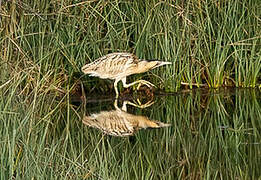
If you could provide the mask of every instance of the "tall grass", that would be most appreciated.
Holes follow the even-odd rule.
[[[130,179],[134,178],[155,179],[176,177],[180,179],[189,178],[193,179],[212,178],[237,178],[259,177],[260,158],[260,114],[259,91],[253,91],[249,94],[244,91],[236,91],[236,95],[217,95],[205,96],[200,93],[181,96],[168,97],[163,103],[159,103],[151,109],[136,112],[144,113],[153,119],[173,123],[173,128],[151,131],[141,131],[135,137],[122,139],[105,136],[96,130],[92,130],[84,126],[81,121],[82,116],[87,113],[83,105],[73,106],[69,97],[83,85],[87,92],[111,92],[112,86],[110,82],[84,76],[79,70],[82,65],[110,52],[122,51],[133,52],[140,58],[165,60],[173,62],[172,66],[162,67],[147,73],[130,77],[136,79],[143,78],[151,81],[166,91],[177,91],[184,85],[191,88],[195,86],[212,87],[230,86],[235,87],[260,87],[260,70],[261,66],[260,45],[260,28],[261,4],[258,0],[232,1],[154,1],[72,1],[20,1],[12,0],[10,1],[0,1],[0,97],[0,161],[1,165],[0,174],[1,179],[15,178],[20,179],[80,178],[105,179]]]
[[[36,2],[22,1],[2,1],[1,8],[1,27],[0,32],[1,56],[1,68],[6,70],[1,72],[1,80],[2,84],[19,74],[23,79],[21,86],[29,91],[40,81],[43,86],[51,91],[66,91],[66,84],[81,77],[80,66],[110,52],[122,51],[133,52],[140,58],[149,59],[160,59],[174,62],[172,66],[164,67],[149,73],[135,76],[136,79],[142,76],[152,81],[157,81],[158,86],[168,91],[177,91],[182,84],[190,87],[197,86],[219,87],[223,86],[246,87],[256,87],[260,85],[260,68],[261,64],[260,55],[260,14],[261,3],[257,0],[243,1],[223,1],[219,2],[209,1],[152,1],[148,2],[128,1],[87,1],[83,2],[67,1],[47,1]],[[87,90],[94,88],[101,91],[106,91],[112,86],[105,81],[86,77],[82,79]]]

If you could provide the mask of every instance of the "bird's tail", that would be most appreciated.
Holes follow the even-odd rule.
[[[83,73],[88,74],[89,72],[89,65],[87,64],[88,65],[84,65],[81,69]]]

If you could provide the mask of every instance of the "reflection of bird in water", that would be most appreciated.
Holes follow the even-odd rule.
[[[170,126],[170,124],[166,124],[158,121],[152,121],[147,118],[147,117],[140,115],[135,115],[127,113],[127,109],[126,105],[128,104],[136,106],[136,107],[139,106],[128,101],[124,101],[122,109],[118,108],[117,104],[117,100],[116,99],[114,105],[116,109],[117,110],[107,111],[100,111],[102,112],[96,114],[92,114],[89,116],[85,116],[83,119],[83,123],[91,127],[93,127],[99,129],[105,133],[106,134],[114,136],[128,136],[132,135],[140,129],[145,128],[143,129],[150,128],[157,128],[166,127]],[[150,103],[148,103],[139,107],[143,108],[147,107],[154,103],[148,102]]]
[[[154,86],[153,84],[147,81],[143,80],[138,80],[132,83],[128,84],[126,84],[126,77],[130,75],[135,74],[142,73],[163,65],[170,64],[172,63],[170,62],[156,61],[149,61],[138,59],[134,54],[128,53],[112,53],[110,54],[109,54],[99,58],[93,62],[85,65],[82,67],[82,71],[86,74],[90,74],[90,76],[97,76],[103,79],[110,79],[115,80],[114,84],[114,88],[116,93],[116,97],[118,97],[118,92],[117,85],[120,80],[122,81],[124,88],[127,88],[134,85],[135,84],[139,83],[139,88],[141,84],[143,84],[149,87]]]

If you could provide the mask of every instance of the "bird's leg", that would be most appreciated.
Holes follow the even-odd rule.
[[[114,102],[114,106],[116,110],[120,110],[120,108],[118,106],[118,99],[116,98]]]
[[[138,104],[133,103],[129,101],[124,101],[123,103],[122,110],[126,111],[127,113],[127,106],[126,108],[127,103],[129,105],[135,106],[133,107],[142,108],[140,109],[146,108],[150,106],[156,102],[152,101],[148,101],[147,103],[138,105]]]
[[[118,99],[119,93],[117,88],[117,84],[119,80],[116,79],[114,83],[114,87],[116,94],[116,99]]]
[[[126,101],[124,101],[121,109],[126,112],[127,112],[127,105]]]
[[[149,87],[154,87],[155,85],[147,81],[143,80],[138,80],[129,84],[126,84],[126,77],[122,79],[123,84],[124,88],[127,88],[136,84],[139,83],[138,88],[138,90],[141,85],[142,84],[143,84]]]

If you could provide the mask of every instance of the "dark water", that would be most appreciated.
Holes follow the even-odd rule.
[[[79,101],[70,95],[59,98],[51,98],[45,94],[22,99],[18,97],[6,101],[2,98],[1,124],[0,128],[1,136],[0,142],[1,160],[1,167],[0,175],[2,179],[23,177],[21,179],[30,179],[40,177],[44,179],[49,179],[54,177],[58,179],[188,179],[260,179],[261,155],[261,95],[260,90],[248,89],[220,89],[218,90],[203,90],[183,91],[170,95],[154,95],[150,93],[142,96],[129,94],[122,97],[118,101],[114,101],[113,97],[87,96],[85,101]]]
[[[94,104],[87,102],[86,116],[83,121],[86,126],[84,129],[88,134],[89,138],[94,137],[99,137],[94,144],[99,143],[102,137],[104,138],[98,149],[95,153],[102,152],[114,164],[111,164],[113,170],[108,175],[113,172],[118,170],[123,171],[122,166],[128,166],[129,170],[125,174],[127,176],[162,178],[167,177],[172,179],[174,177],[183,179],[220,178],[260,178],[261,156],[261,110],[260,91],[252,89],[221,89],[219,90],[204,90],[184,91],[176,94],[165,96],[155,96],[147,99],[143,97],[142,101],[134,98],[129,101],[136,103],[134,104],[149,106],[141,108],[132,105],[122,106],[126,102],[122,100],[117,101],[117,107],[113,100]],[[146,123],[157,128],[142,129]],[[151,125],[150,120],[157,120],[156,125]],[[133,135],[128,138],[116,137],[117,135],[124,136]],[[120,169],[113,169],[114,166],[120,166]],[[162,127],[156,127],[157,123],[162,125]],[[143,127],[138,127],[137,124],[143,124]],[[137,125],[135,127],[126,124]],[[88,124],[88,120],[93,122]],[[129,129],[134,129],[133,133]]]

